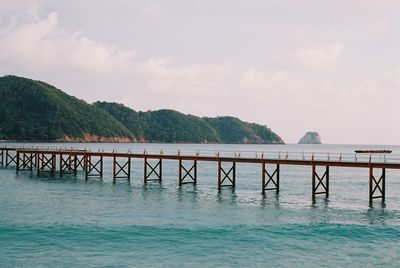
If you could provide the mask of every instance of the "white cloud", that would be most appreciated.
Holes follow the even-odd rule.
[[[340,43],[334,43],[328,46],[317,48],[310,48],[302,49],[297,52],[295,56],[299,63],[307,67],[328,67],[333,65],[337,63],[341,58],[344,46]]]
[[[94,73],[120,72],[126,67],[128,62],[132,60],[134,53],[133,51],[122,51],[114,46],[107,46],[92,40],[79,32],[68,32],[59,25],[57,12],[52,12],[46,18],[37,20],[37,19],[25,24],[12,27],[6,27],[0,33],[0,45],[2,49],[0,53],[0,58],[3,62],[21,69],[26,68],[37,69],[42,71],[56,68],[60,68],[64,70],[73,70],[83,72]]]
[[[241,86],[246,87],[253,89],[260,89],[264,88],[265,89],[276,86],[289,80],[289,75],[287,71],[281,70],[276,70],[268,74],[258,69],[252,66],[245,70],[241,78]]]
[[[229,62],[218,64],[193,64],[177,65],[172,57],[152,57],[145,59],[136,57],[136,52],[132,50],[123,50],[114,45],[109,45],[93,40],[80,31],[70,32],[59,24],[58,13],[53,12],[42,18],[37,14],[32,15],[29,21],[17,21],[14,16],[13,22],[0,30],[0,59],[5,73],[9,70],[16,70],[16,73],[51,82],[54,77],[60,77],[64,84],[56,84],[73,94],[90,101],[98,100],[100,96],[105,99],[124,102],[129,105],[137,105],[135,109],[147,110],[153,106],[172,108],[176,108],[175,104],[179,98],[184,99],[180,103],[186,103],[191,99],[205,101],[209,97],[224,96],[224,86],[230,83],[226,81],[232,80],[232,67]]]
[[[242,77],[241,83],[243,86],[247,86],[254,87],[252,86],[261,87],[259,86],[264,87],[267,85],[267,78],[264,72],[258,70],[254,67],[249,67],[244,73]]]
[[[329,133],[330,137],[323,137],[326,142],[358,142],[358,138],[369,132],[370,125],[382,125],[382,115],[396,115],[399,111],[396,104],[399,96],[400,70],[391,72],[390,76],[376,77],[360,75],[356,77],[344,67],[345,77],[338,72],[315,76],[316,68],[326,68],[339,63],[343,59],[344,43],[349,44],[348,53],[355,51],[348,39],[332,37],[344,41],[321,46],[311,45],[309,36],[315,33],[315,29],[308,26],[296,25],[293,29],[297,40],[286,47],[274,46],[257,50],[234,50],[237,56],[225,57],[220,61],[209,51],[202,51],[204,60],[194,61],[184,53],[171,54],[154,51],[143,53],[144,48],[137,44],[138,36],[123,44],[124,48],[111,42],[100,41],[88,32],[70,30],[60,23],[61,10],[40,15],[40,5],[33,4],[27,12],[22,6],[0,29],[0,73],[26,76],[46,81],[72,94],[89,101],[102,100],[123,102],[136,110],[167,108],[176,109],[186,113],[208,116],[223,115],[233,115],[245,120],[266,124],[283,136],[286,141],[297,141],[303,130],[316,129],[324,133]],[[135,10],[155,17],[163,16],[161,6],[151,4],[143,10]],[[391,140],[396,139],[399,128],[395,126],[391,130]],[[371,132],[361,142],[371,140],[378,134]],[[352,59],[360,73],[365,71],[357,60]],[[247,59],[247,55],[258,60],[240,61],[240,55]],[[226,50],[215,43],[211,49]],[[167,33],[154,32],[150,33],[169,37]],[[179,29],[168,25],[168,31]],[[345,135],[352,132],[353,141]],[[177,46],[172,41],[165,46]],[[194,47],[200,52],[204,46]],[[168,15],[173,15],[169,6]],[[150,36],[145,45],[152,41]],[[368,118],[365,122],[358,118]],[[324,41],[314,40],[317,44]],[[257,46],[255,41],[251,46]]]
[[[53,69],[76,72],[92,75],[100,74],[107,75],[123,74],[127,76],[131,75],[140,76],[148,80],[149,88],[158,91],[164,91],[169,89],[180,80],[185,80],[189,81],[203,79],[208,76],[214,79],[229,71],[230,63],[219,65],[189,65],[181,67],[175,67],[172,57],[152,57],[147,60],[135,60],[135,51],[124,51],[115,46],[106,45],[91,39],[81,32],[70,32],[60,26],[57,13],[53,12],[43,19],[38,19],[34,15],[31,22],[20,25],[10,25],[0,30],[0,45],[2,49],[0,53],[0,60],[5,64],[21,69],[29,69],[43,72]]]

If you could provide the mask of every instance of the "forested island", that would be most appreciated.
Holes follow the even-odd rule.
[[[53,86],[43,82],[15,76],[0,77],[0,140],[42,141],[89,142],[146,142],[191,143],[267,143],[282,144],[283,140],[275,133],[265,126],[253,123],[244,122],[236,118],[227,116],[213,118],[188,115],[172,110],[165,110],[138,112],[121,104],[105,102],[98,102],[91,104],[69,95]]]

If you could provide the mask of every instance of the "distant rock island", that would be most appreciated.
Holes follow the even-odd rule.
[[[163,110],[143,112],[137,112],[121,104],[105,102],[98,102],[91,104],[70,95],[46,83],[25,78],[8,75],[0,78],[0,140],[35,141],[95,142],[155,142],[178,143],[246,143],[280,144],[284,143],[282,139],[270,129],[262,125],[244,122],[237,118],[226,116],[213,118],[188,115],[172,110]]]
[[[298,144],[321,144],[321,138],[318,132],[306,132],[306,134],[299,140]]]

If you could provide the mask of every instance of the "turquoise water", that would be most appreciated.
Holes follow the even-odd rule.
[[[163,164],[163,182],[143,184],[143,161],[137,160],[132,161],[133,175],[131,181],[121,180],[113,184],[111,178],[111,160],[105,163],[105,175],[103,179],[84,179],[82,172],[76,177],[37,177],[29,172],[16,173],[14,168],[0,168],[0,267],[133,267],[304,267],[398,267],[400,263],[400,171],[387,171],[386,206],[376,201],[371,209],[368,205],[368,169],[332,168],[329,200],[319,197],[314,205],[311,201],[311,175],[309,167],[283,166],[281,170],[281,191],[279,195],[269,192],[264,198],[260,193],[260,166],[253,164],[238,164],[237,171],[236,189],[225,188],[220,193],[216,189],[217,168],[215,163],[198,163],[198,184],[178,186],[177,171],[177,162],[167,160]],[[228,151],[289,151],[350,152],[363,146],[300,146],[296,145],[274,146],[248,145],[173,145],[151,144],[80,144],[71,146],[85,148],[124,151],[128,150],[169,151],[200,149],[205,152]],[[400,153],[400,146],[385,146],[396,153]],[[47,146],[66,146],[62,144],[51,144]]]

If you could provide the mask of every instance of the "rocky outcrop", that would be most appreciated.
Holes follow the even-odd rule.
[[[321,138],[318,132],[308,132],[299,140],[298,144],[321,144]]]

